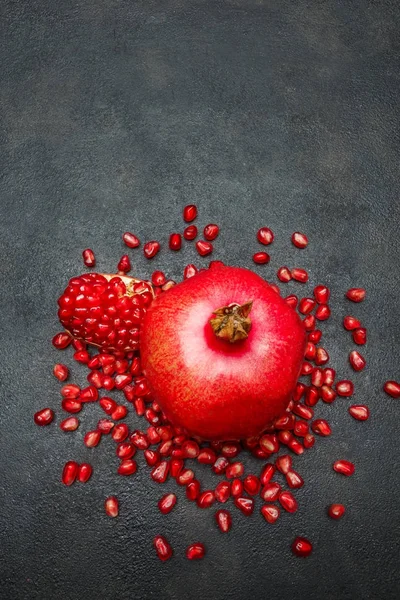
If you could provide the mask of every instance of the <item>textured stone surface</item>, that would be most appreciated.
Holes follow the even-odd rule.
[[[398,402],[383,395],[381,387],[386,378],[400,378],[398,355],[399,224],[397,110],[399,86],[398,3],[389,2],[324,1],[156,1],[113,0],[4,2],[2,6],[2,84],[0,88],[3,146],[0,161],[1,256],[0,467],[0,597],[9,600],[153,599],[358,600],[399,598],[399,551]],[[270,265],[255,268],[269,279],[282,263],[310,270],[311,284],[328,283],[332,289],[334,314],[326,328],[328,350],[340,375],[351,374],[346,357],[353,345],[339,323],[346,312],[360,316],[369,328],[366,374],[355,374],[356,401],[369,404],[372,415],[368,423],[357,423],[347,413],[348,400],[341,399],[317,412],[329,418],[335,434],[295,463],[307,483],[297,494],[302,509],[269,527],[256,512],[249,520],[235,511],[232,533],[222,537],[214,525],[213,509],[200,512],[184,501],[181,488],[177,508],[165,518],[159,514],[156,502],[173,484],[160,488],[150,480],[144,465],[132,479],[118,477],[110,439],[91,452],[82,443],[83,434],[100,418],[97,406],[86,407],[82,426],[75,434],[61,434],[56,424],[40,430],[33,425],[32,412],[44,406],[59,407],[58,384],[50,372],[60,356],[48,342],[57,331],[56,298],[69,277],[82,270],[81,250],[93,247],[101,270],[113,270],[123,250],[120,235],[130,229],[143,240],[160,239],[165,249],[149,264],[140,251],[131,253],[135,274],[148,276],[150,268],[164,268],[170,277],[179,278],[185,263],[207,264],[188,243],[180,254],[166,251],[168,233],[182,229],[181,208],[187,201],[199,204],[199,225],[216,222],[222,227],[213,256],[235,265],[250,266],[257,228],[267,224],[277,233]],[[65,488],[58,481],[66,459],[89,460],[95,468],[91,483]],[[156,533],[166,534],[174,546],[176,559],[163,565],[156,560],[150,542]],[[294,559],[289,550],[294,535],[306,535],[314,542],[315,552],[308,560]],[[207,544],[208,559],[194,565],[183,558],[186,545],[198,540]],[[343,299],[344,290],[359,283],[367,285],[368,301],[356,307]],[[337,458],[354,459],[358,471],[352,479],[337,476],[330,467]],[[112,493],[121,499],[121,518],[111,521],[103,512],[103,499]],[[326,505],[342,501],[349,509],[341,522],[327,520]],[[290,245],[290,234],[297,229],[310,235],[310,248],[301,252]],[[72,365],[72,380],[84,383],[85,369]],[[71,352],[61,356],[71,366]],[[288,293],[301,287],[288,284]]]

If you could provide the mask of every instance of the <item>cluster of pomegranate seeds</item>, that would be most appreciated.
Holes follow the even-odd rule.
[[[103,411],[96,428],[84,433],[83,444],[91,451],[100,444],[103,435],[108,435],[115,442],[116,472],[122,476],[133,476],[137,470],[136,455],[142,451],[152,480],[159,484],[174,481],[178,487],[184,487],[186,499],[207,513],[211,509],[214,521],[221,533],[229,533],[233,522],[230,510],[212,507],[231,502],[231,506],[244,516],[253,514],[257,502],[262,501],[260,512],[267,524],[275,524],[282,512],[295,513],[300,507],[293,492],[304,486],[304,480],[294,467],[294,459],[313,447],[317,438],[333,435],[328,420],[314,417],[318,403],[332,404],[338,397],[349,398],[354,394],[355,384],[347,379],[337,380],[335,368],[327,366],[331,358],[321,343],[323,334],[319,324],[331,317],[329,287],[321,284],[314,287],[312,296],[299,297],[293,293],[284,299],[302,317],[308,340],[300,377],[287,410],[262,436],[237,442],[200,443],[169,423],[158,404],[152,399],[140,362],[140,327],[147,308],[155,297],[176,285],[161,271],[154,271],[149,282],[123,277],[131,268],[130,256],[125,253],[118,262],[118,275],[110,276],[92,273],[72,278],[59,300],[59,318],[66,330],[54,336],[52,345],[61,351],[72,344],[74,360],[89,369],[88,386],[82,388],[74,383],[64,383],[69,377],[69,368],[63,363],[54,364],[54,377],[61,382],[61,409],[68,414],[58,425],[63,432],[74,432],[81,422],[74,414],[82,411],[87,403],[97,403]],[[196,205],[186,205],[183,211],[183,220],[188,224],[182,233],[170,233],[168,246],[173,251],[180,251],[183,240],[195,241],[199,230],[192,222],[199,216]],[[93,475],[91,464],[70,460],[63,467],[61,482],[70,487],[75,481],[86,483]],[[351,333],[352,342],[361,347],[367,340],[367,330],[357,317],[348,315],[343,318],[344,329]],[[203,239],[196,242],[197,253],[204,258],[213,251],[212,243],[219,235],[219,225],[210,223],[203,228]],[[276,274],[281,283],[292,281],[305,284],[310,276],[304,268],[280,266]],[[195,473],[195,463],[205,465],[219,480],[213,489],[203,489]],[[158,558],[164,562],[173,556],[172,546],[164,536],[158,535],[152,540]],[[291,545],[295,556],[306,557],[313,551],[311,541],[297,536]],[[263,462],[259,473],[247,473],[239,454],[246,451]],[[166,516],[177,504],[177,495],[169,491],[158,500],[158,509]],[[355,473],[354,463],[341,458],[333,463],[334,472],[348,477]],[[365,404],[353,404],[347,410],[353,419],[367,421],[371,413]],[[356,373],[365,370],[366,360],[358,350],[350,349],[349,363]],[[41,426],[51,424],[55,416],[52,408],[45,408],[34,413],[34,422]],[[105,514],[113,518],[119,516],[119,500],[114,496],[108,496],[104,503]],[[205,546],[198,541],[187,548],[186,557],[191,561],[205,556]],[[267,247],[275,240],[271,228],[263,227],[257,233],[257,241]],[[359,304],[367,294],[363,288],[351,288],[344,294],[348,300]],[[382,389],[391,397],[400,399],[400,383],[388,380]],[[151,260],[162,248],[157,240],[143,245],[144,255]],[[121,238],[129,250],[141,246],[140,238],[126,231]],[[344,504],[331,504],[326,510],[331,519],[340,519],[345,513]],[[133,429],[124,420],[133,414],[148,421],[143,430]],[[291,238],[293,245],[302,250],[308,246],[308,237],[296,231]],[[255,264],[268,264],[272,257],[261,250],[252,256]],[[82,256],[87,267],[96,266],[93,250],[85,249]],[[195,265],[189,264],[184,268],[183,279],[194,277],[198,271]],[[130,409],[107,394],[122,393]],[[221,261],[210,261],[209,268],[217,267]],[[278,285],[270,283],[276,293],[281,294]],[[89,350],[98,345],[96,352]]]

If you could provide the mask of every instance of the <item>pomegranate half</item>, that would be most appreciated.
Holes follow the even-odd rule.
[[[250,270],[225,266],[216,266],[199,273],[158,296],[149,307],[143,321],[141,336],[141,353],[143,368],[153,395],[171,422],[176,426],[182,427],[190,434],[206,440],[222,440],[243,439],[259,434],[286,410],[297,381],[305,350],[306,336],[303,325],[297,314],[273,289],[267,282]]]

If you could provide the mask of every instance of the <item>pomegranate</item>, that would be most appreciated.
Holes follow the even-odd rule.
[[[259,434],[286,410],[295,387],[300,370],[306,344],[305,330],[296,312],[261,277],[247,269],[218,265],[178,284],[155,299],[145,315],[141,335],[141,352],[143,369],[154,397],[170,421],[193,435],[210,440],[243,439]]]
[[[58,301],[59,307],[58,316],[65,329],[75,338],[82,339],[91,344],[99,346],[108,351],[131,351],[139,348],[139,340],[140,326],[147,306],[151,303],[154,294],[152,285],[148,282],[123,275],[89,273],[70,279],[67,287]]]

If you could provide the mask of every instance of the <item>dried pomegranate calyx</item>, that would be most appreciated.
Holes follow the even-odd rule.
[[[216,336],[233,343],[247,338],[251,327],[251,320],[249,316],[252,307],[253,301],[249,301],[241,305],[237,303],[232,303],[226,306],[220,308],[214,311],[215,318],[210,319],[210,324]]]

